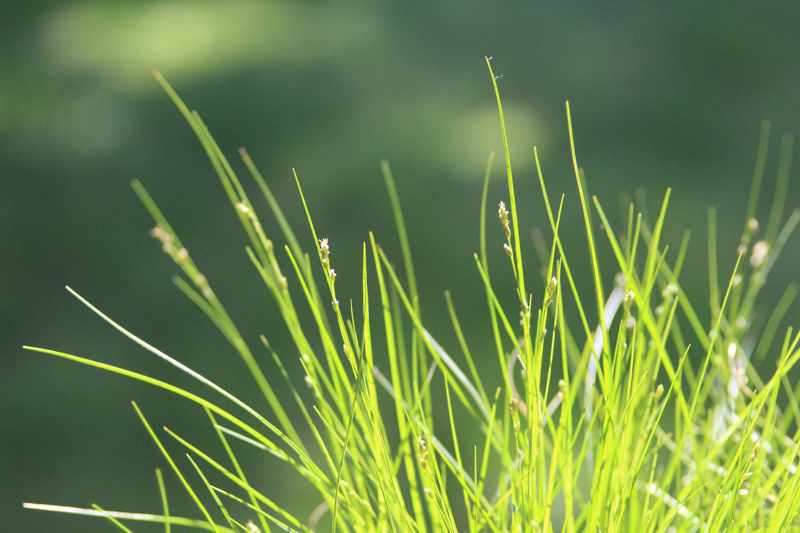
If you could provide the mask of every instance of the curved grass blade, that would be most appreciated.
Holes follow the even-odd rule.
[[[169,518],[169,510],[167,496],[165,488],[161,471],[159,468],[156,468],[156,473],[162,504],[164,511],[165,523],[165,533],[170,533],[171,529],[171,524]]]
[[[22,507],[29,509],[87,516],[104,517],[113,517],[118,519],[156,523],[162,523],[213,531],[213,527],[207,522],[182,517],[161,515],[145,513],[134,513],[81,508],[76,507],[44,504],[31,503],[25,502]],[[218,527],[220,533],[236,533],[238,532],[222,527]]]
[[[221,533],[210,515],[174,462],[154,432],[136,403],[132,402],[133,406],[145,427],[164,457],[170,465],[175,473],[178,477],[185,489],[213,529],[217,533]]]

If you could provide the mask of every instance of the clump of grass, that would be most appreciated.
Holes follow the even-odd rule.
[[[136,405],[138,416],[200,512],[197,519],[171,516],[160,470],[157,474],[164,513],[141,514],[29,504],[25,507],[105,517],[126,532],[123,521],[143,521],[223,532],[288,531],[392,532],[608,532],[783,531],[800,529],[800,476],[796,475],[800,445],[800,389],[786,377],[800,357],[800,334],[778,328],[799,287],[790,285],[761,332],[752,327],[756,298],[784,244],[800,220],[798,209],[782,224],[792,147],[791,136],[783,139],[775,198],[762,234],[756,211],[768,151],[769,125],[764,123],[736,268],[718,279],[715,211],[709,210],[708,242],[711,318],[703,324],[681,284],[689,234],[671,260],[661,239],[670,193],[667,189],[658,217],[652,226],[632,204],[627,209],[627,226],[615,232],[596,198],[589,198],[572,142],[572,158],[590,253],[589,265],[569,264],[559,234],[563,198],[551,203],[536,156],[539,180],[552,232],[549,244],[537,238],[544,265],[541,279],[526,278],[532,263],[521,254],[521,233],[500,97],[494,82],[505,149],[508,195],[497,211],[507,242],[485,241],[490,158],[482,196],[480,248],[474,263],[484,283],[490,320],[485,329],[493,337],[502,383],[484,383],[473,360],[448,293],[447,304],[464,357],[462,365],[438,343],[422,319],[410,245],[389,164],[381,164],[399,232],[403,267],[396,270],[371,233],[362,250],[362,315],[344,307],[337,296],[335,240],[319,235],[305,206],[315,251],[306,254],[266,184],[244,149],[240,154],[280,226],[286,244],[281,251],[266,233],[244,188],[197,113],[189,110],[158,72],[156,78],[177,105],[203,145],[250,240],[247,253],[282,315],[298,354],[276,354],[264,335],[259,348],[271,355],[303,418],[291,419],[273,391],[278,379],[268,380],[217,296],[143,186],[134,180],[133,187],[156,222],[153,234],[186,277],[176,277],[176,285],[207,314],[243,359],[272,410],[273,423],[230,393],[124,329],[73,291],[76,297],[120,332],[211,388],[212,401],[157,379],[103,363],[47,349],[28,348],[134,378],[173,392],[203,408],[227,455],[215,458],[166,428],[166,435],[187,451],[189,461],[179,463]],[[230,443],[233,438],[284,460],[318,493],[319,506],[309,518],[293,516],[290,502],[273,502],[251,484]],[[489,277],[487,247],[503,247],[510,259],[504,268],[514,276],[519,308],[503,309]],[[298,355],[314,397],[313,406],[302,401],[281,360]],[[484,435],[480,442],[466,444],[454,416],[454,404],[460,405]],[[618,261],[615,276],[600,271],[596,252],[605,240]],[[772,376],[759,377],[752,364],[776,352],[776,368]],[[593,294],[578,292],[573,277],[577,270],[592,272]],[[445,409],[450,425],[434,429],[434,409]],[[378,289],[381,306],[369,306],[369,289]],[[443,384],[443,398],[432,401],[432,386]],[[312,323],[299,319],[300,306],[311,310]],[[579,320],[572,324],[564,318],[566,308],[574,309]],[[388,369],[377,368],[374,354],[388,358]],[[295,283],[303,297],[295,302],[288,288]],[[220,396],[235,403],[239,410],[221,407]],[[383,329],[378,343],[372,328]],[[589,321],[595,310],[600,324]],[[490,463],[500,471],[490,476]]]

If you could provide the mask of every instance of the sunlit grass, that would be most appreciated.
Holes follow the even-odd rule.
[[[196,112],[190,111],[161,76],[155,74],[201,141],[249,238],[248,255],[275,302],[295,346],[315,401],[308,405],[298,393],[282,362],[295,354],[277,354],[266,337],[251,348],[157,206],[139,182],[132,185],[157,224],[152,234],[184,274],[175,283],[211,320],[240,355],[272,410],[269,417],[128,331],[73,292],[89,308],[136,343],[208,386],[212,401],[155,378],[54,350],[29,348],[150,383],[202,406],[224,449],[223,456],[213,456],[168,429],[156,432],[136,405],[140,420],[198,510],[195,518],[171,516],[161,473],[157,471],[163,514],[139,514],[34,504],[25,507],[105,517],[123,531],[136,520],[217,531],[470,531],[659,532],[730,531],[783,531],[800,529],[800,476],[796,476],[800,441],[800,388],[792,384],[788,374],[800,357],[800,334],[779,327],[799,288],[791,284],[762,330],[753,329],[755,302],[778,255],[800,219],[800,209],[783,221],[793,139],[783,137],[775,198],[768,216],[759,224],[757,208],[768,153],[769,125],[764,124],[738,258],[733,272],[718,272],[715,210],[709,210],[708,253],[711,317],[701,319],[679,281],[687,263],[688,233],[677,251],[669,253],[661,240],[671,193],[667,190],[653,226],[631,203],[624,228],[614,228],[596,198],[588,195],[572,137],[571,117],[567,108],[575,181],[584,217],[589,263],[569,263],[559,235],[563,200],[549,197],[534,149],[534,157],[550,226],[549,237],[536,237],[541,265],[522,255],[518,210],[500,95],[494,84],[504,142],[508,192],[497,213],[506,242],[486,241],[487,192],[493,158],[487,164],[480,216],[480,249],[474,264],[483,282],[490,316],[484,334],[493,336],[501,382],[484,381],[459,324],[460,311],[446,295],[448,310],[462,354],[449,355],[425,326],[409,240],[389,163],[381,164],[401,241],[402,257],[388,258],[372,233],[362,247],[360,313],[336,290],[336,238],[316,229],[298,178],[297,182],[313,238],[313,253],[296,238],[268,186],[244,150],[240,154],[277,221],[286,244],[280,249],[265,230],[240,181]],[[260,466],[241,464],[228,440],[242,441],[287,463],[316,491],[319,505],[309,518],[293,515],[293,502],[275,502],[249,483],[247,473]],[[517,306],[504,309],[491,281],[487,248],[506,250],[509,262],[491,267],[515,278]],[[292,419],[272,388],[287,386],[302,417]],[[268,352],[282,375],[267,378],[255,360],[256,350]],[[601,272],[597,256],[599,247],[609,247],[617,263],[613,272]],[[750,362],[775,356],[775,373],[761,377]],[[574,273],[591,273],[591,291],[578,291]],[[238,406],[236,413],[220,406],[220,395]],[[475,427],[483,434],[477,443],[464,439]],[[388,361],[388,369],[375,365],[375,354]],[[177,459],[175,446],[188,453],[188,461]]]

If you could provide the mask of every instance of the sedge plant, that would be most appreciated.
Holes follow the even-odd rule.
[[[388,258],[371,232],[362,249],[362,315],[341,303],[336,284],[334,241],[316,228],[295,174],[313,242],[301,242],[286,220],[267,183],[243,149],[239,154],[278,223],[285,243],[281,248],[269,235],[237,175],[196,111],[190,111],[160,74],[154,74],[199,138],[249,238],[248,256],[274,302],[297,351],[278,354],[264,335],[257,344],[242,336],[209,283],[141,182],[132,186],[155,221],[153,235],[183,274],[175,284],[207,315],[241,357],[273,412],[261,413],[206,378],[134,335],[72,290],[80,302],[133,341],[192,376],[206,388],[202,396],[153,377],[78,356],[42,348],[26,348],[132,378],[166,390],[203,409],[226,454],[212,455],[170,430],[155,431],[136,404],[137,416],[198,510],[195,518],[171,515],[161,470],[156,472],[163,510],[149,514],[26,503],[27,508],[101,516],[123,531],[134,531],[138,521],[218,532],[292,531],[385,532],[589,532],[618,533],[800,531],[800,388],[788,374],[800,358],[800,332],[779,327],[799,289],[791,283],[763,327],[755,327],[756,300],[780,252],[800,220],[797,208],[783,221],[792,149],[791,136],[783,137],[774,201],[765,221],[756,212],[768,154],[769,124],[764,123],[736,266],[732,272],[718,272],[715,210],[708,212],[708,254],[711,316],[704,322],[680,284],[690,236],[686,233],[677,252],[669,254],[661,239],[670,197],[668,189],[654,224],[632,204],[625,206],[625,227],[614,228],[596,198],[589,196],[575,153],[568,102],[566,107],[575,177],[589,251],[588,265],[567,261],[559,232],[564,196],[555,202],[548,194],[536,154],[538,177],[550,226],[547,239],[539,233],[536,244],[543,265],[539,272],[522,253],[519,217],[500,95],[487,57],[498,106],[509,190],[497,213],[506,242],[486,242],[487,193],[492,160],[486,168],[480,215],[480,252],[473,257],[489,310],[485,334],[491,336],[502,381],[485,383],[472,356],[449,293],[446,301],[463,357],[449,354],[424,324],[408,236],[389,163],[381,163],[403,252],[400,258]],[[288,464],[316,493],[319,505],[309,518],[293,515],[290,504],[273,501],[248,481],[247,468],[234,453],[237,446],[251,446]],[[487,251],[491,247],[504,248],[509,260],[503,267],[515,279],[516,307],[504,309],[491,281]],[[283,364],[290,357],[299,357],[314,402],[304,400]],[[478,442],[466,442],[453,410],[463,410],[482,435]],[[601,272],[597,256],[599,247],[610,247],[616,262],[615,273]],[[292,419],[274,390],[286,386],[302,416]],[[753,364],[775,356],[774,372],[759,376]],[[591,274],[592,292],[576,289],[576,272]],[[268,380],[257,360],[271,358],[279,372]],[[380,306],[370,305],[369,290],[378,287]],[[432,424],[439,408],[450,424]],[[376,354],[388,367],[375,365]]]

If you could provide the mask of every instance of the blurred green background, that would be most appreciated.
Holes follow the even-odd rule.
[[[201,410],[148,386],[20,348],[26,344],[56,349],[118,365],[208,393],[107,326],[63,289],[69,285],[134,333],[265,410],[241,361],[211,324],[170,282],[177,269],[148,234],[153,223],[128,184],[138,177],[162,209],[272,377],[275,369],[258,349],[257,336],[264,332],[295,372],[299,365],[273,303],[244,254],[245,236],[214,172],[187,124],[151,76],[152,67],[160,70],[192,109],[198,110],[251,193],[277,242],[283,242],[235,151],[244,145],[268,181],[307,251],[314,250],[290,169],[297,169],[320,236],[330,237],[340,301],[359,300],[360,249],[370,229],[397,262],[401,257],[378,161],[390,160],[406,215],[428,328],[460,359],[441,293],[450,289],[474,354],[492,387],[499,381],[481,285],[471,254],[477,251],[481,181],[489,152],[502,150],[496,105],[484,56],[491,56],[504,102],[522,229],[546,225],[531,147],[537,146],[552,200],[567,193],[562,233],[581,287],[589,288],[585,240],[569,153],[564,101],[570,100],[579,162],[586,170],[588,185],[619,228],[619,192],[646,191],[651,212],[656,212],[667,187],[674,187],[665,238],[674,251],[685,228],[693,231],[683,282],[707,322],[706,208],[715,204],[719,221],[720,278],[726,280],[735,260],[762,119],[772,120],[772,147],[760,209],[763,217],[771,203],[780,134],[800,130],[800,4],[783,2],[675,3],[661,7],[589,2],[523,2],[191,1],[123,2],[11,1],[0,4],[0,518],[2,531],[114,531],[106,521],[23,510],[22,501],[145,512],[161,511],[153,468],[166,466],[136,417],[129,401],[136,400],[155,428],[165,425],[216,453],[222,452]],[[250,480],[304,517],[319,503],[301,480],[270,459],[243,448],[250,461]],[[514,315],[514,294],[495,214],[497,202],[507,199],[501,157],[497,157],[490,192],[490,259],[497,288]],[[800,239],[792,238],[761,299],[766,314],[799,271]],[[197,516],[171,473],[165,474],[175,513]],[[787,212],[800,204],[798,180],[790,185]],[[533,277],[538,266],[530,239],[523,246]],[[605,248],[603,267],[608,287],[615,271]],[[796,303],[785,326],[800,319]]]

